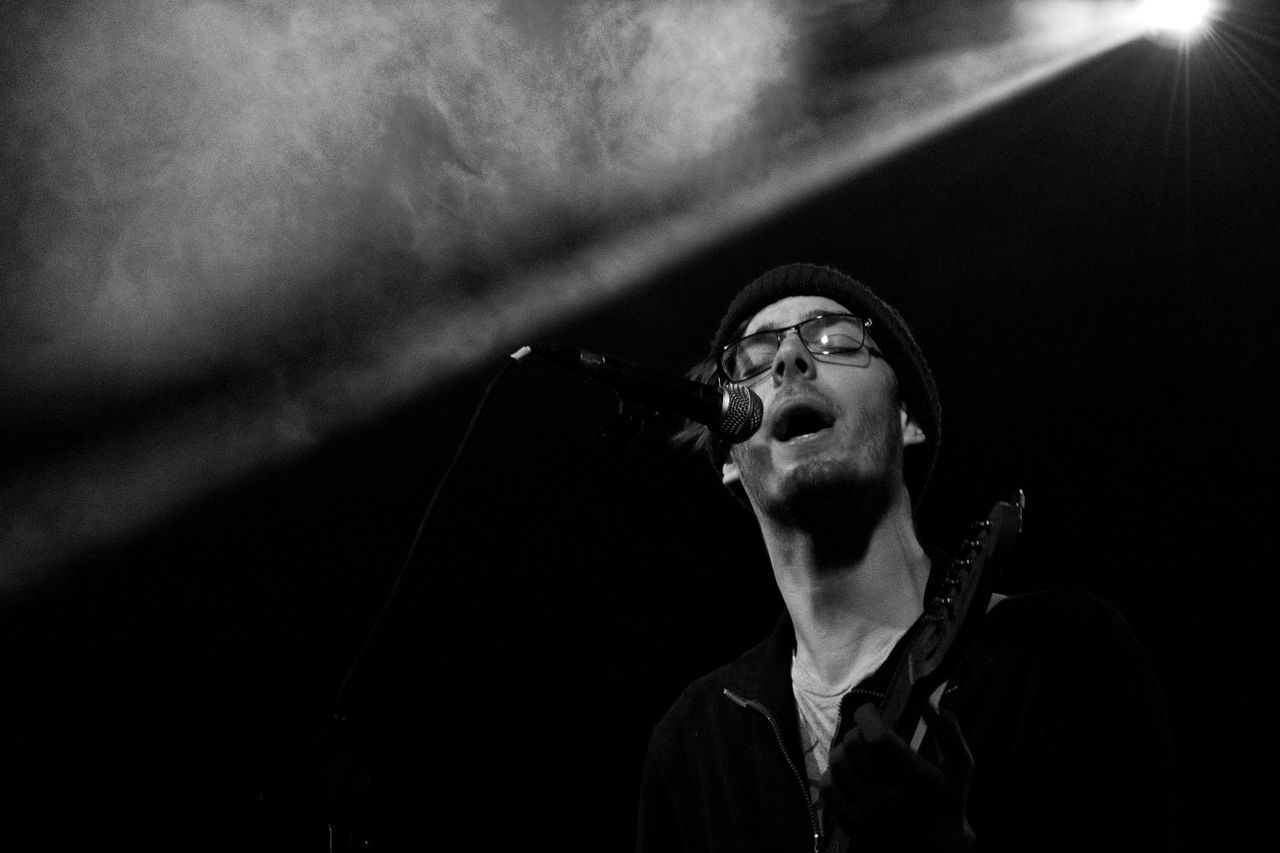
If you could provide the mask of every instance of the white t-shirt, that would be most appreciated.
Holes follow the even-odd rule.
[[[793,649],[791,680],[798,713],[800,737],[804,758],[810,797],[822,822],[822,808],[818,785],[828,766],[832,743],[840,722],[840,705],[843,698],[850,690],[878,669],[890,655],[895,644],[905,631],[888,633],[876,639],[879,645],[871,655],[865,656],[860,664],[843,684],[830,685],[800,665]]]

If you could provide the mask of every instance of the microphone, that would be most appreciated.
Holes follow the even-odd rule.
[[[759,429],[763,416],[763,403],[748,387],[732,385],[718,387],[666,374],[618,359],[559,344],[536,344],[518,349],[511,357],[518,361],[532,352],[564,367],[581,372],[632,400],[671,414],[676,414],[704,425],[720,437],[734,443],[746,440]]]

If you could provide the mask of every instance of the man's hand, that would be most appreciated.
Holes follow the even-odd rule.
[[[954,716],[926,705],[925,718],[936,740],[940,759],[937,765],[916,753],[885,723],[872,704],[861,705],[854,713],[855,725],[831,751],[828,769],[820,783],[821,796],[858,849],[896,849],[957,853],[974,850],[975,839],[965,813],[973,759]]]

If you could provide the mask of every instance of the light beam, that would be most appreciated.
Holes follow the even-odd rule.
[[[797,5],[731,0],[522,4],[466,1],[406,3],[145,4],[126,14],[87,5],[16,40],[4,70],[17,84],[0,117],[25,206],[5,284],[7,336],[0,344],[0,389],[17,405],[144,393],[243,373],[253,379],[119,434],[100,434],[53,460],[19,469],[0,486],[0,590],[32,583],[50,566],[145,528],[191,500],[267,466],[297,458],[337,431],[354,427],[539,334],[540,330],[660,277],[664,270],[1141,34],[1123,0],[932,4],[926,16],[889,3],[830,4],[871,54],[813,40],[840,29],[800,19]],[[483,258],[475,291],[453,282]]]

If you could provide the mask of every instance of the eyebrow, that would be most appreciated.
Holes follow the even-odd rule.
[[[842,313],[842,312],[824,308],[815,308],[804,313],[795,323],[785,324],[783,328],[795,325],[825,314]],[[778,323],[767,322],[749,334],[754,334],[762,332],[776,331],[780,327]]]

